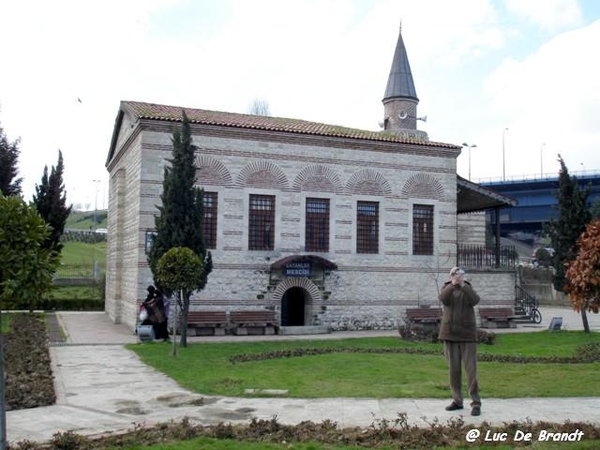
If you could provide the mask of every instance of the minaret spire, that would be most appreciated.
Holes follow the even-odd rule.
[[[421,139],[426,137],[426,133],[420,132],[416,132],[417,111],[418,99],[406,50],[402,34],[402,21],[400,21],[399,34],[383,100],[384,108],[384,130],[400,134],[408,133],[414,137],[418,134]]]

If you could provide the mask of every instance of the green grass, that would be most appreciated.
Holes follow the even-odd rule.
[[[97,210],[95,216],[96,223],[94,226],[94,211],[72,211],[66,221],[65,228],[70,229],[90,230],[90,227],[99,228],[107,228],[107,210]]]
[[[56,299],[65,299],[69,300],[74,299],[79,299],[83,300],[87,299],[96,300],[101,300],[102,296],[102,292],[98,285],[91,285],[87,286],[53,286],[47,293],[47,298]]]
[[[0,332],[4,334],[8,333],[10,330],[11,317],[10,314],[5,313],[1,315],[1,323]]]
[[[300,443],[287,443],[277,444],[261,442],[253,442],[225,439],[218,439],[203,437],[187,441],[182,441],[152,445],[147,445],[143,444],[118,448],[122,450],[196,450],[200,449],[205,450],[356,450],[357,446],[337,445],[325,444],[316,442]],[[568,442],[564,443],[546,442],[535,442],[532,448],[539,450],[556,450],[560,449],[577,450],[594,450],[598,448],[598,441],[584,441],[578,442]],[[492,448],[496,450],[511,450],[515,447],[511,445],[487,445],[481,446],[469,445],[462,447],[450,447],[456,449],[483,450]],[[397,450],[397,447],[382,446],[377,448],[380,450]],[[434,450],[439,450],[446,447],[434,447]]]
[[[186,388],[203,394],[237,396],[244,396],[244,389],[284,389],[289,391],[289,397],[304,398],[335,397],[410,398],[448,398],[447,366],[441,352],[442,344],[417,344],[405,342],[396,337],[330,341],[244,342],[234,343],[195,343],[180,349],[177,359],[170,356],[170,346],[158,344],[129,346],[148,364],[162,371]],[[491,362],[480,362],[478,368],[480,391],[483,396],[501,398],[571,396],[600,396],[600,387],[597,383],[597,374],[600,369],[600,362],[591,364],[522,364]],[[577,347],[587,342],[600,342],[600,334],[577,332],[537,332],[500,335],[495,346],[479,346],[479,351],[501,355],[546,356],[571,356]],[[427,355],[360,353],[338,353],[233,363],[229,360],[230,356],[296,348],[335,347],[371,348],[418,347],[436,350],[439,354]],[[564,381],[577,379],[576,383]]]
[[[64,242],[64,246],[61,253],[61,264],[66,265],[84,265],[92,267],[95,261],[98,261],[103,268],[105,265],[106,241],[93,244],[89,243],[70,241],[67,242]]]

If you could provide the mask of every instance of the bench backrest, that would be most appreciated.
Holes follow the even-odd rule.
[[[251,310],[247,311],[230,311],[230,319],[232,323],[257,322],[269,322],[271,323],[275,321],[275,312],[268,310]]]
[[[227,319],[226,312],[222,311],[188,311],[188,323],[206,323],[210,322],[219,323],[226,323]]]
[[[480,308],[479,311],[480,316],[485,318],[489,318],[508,317],[513,315],[512,309],[508,307],[505,308],[501,307],[492,308]]]
[[[412,320],[419,319],[442,318],[442,308],[406,308],[406,314],[407,318]]]

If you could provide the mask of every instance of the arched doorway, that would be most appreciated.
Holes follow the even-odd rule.
[[[281,326],[305,326],[306,295],[305,290],[299,287],[292,287],[286,290],[281,300]]]

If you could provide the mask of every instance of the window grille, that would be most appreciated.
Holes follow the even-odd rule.
[[[434,207],[431,205],[423,205],[415,204],[413,207],[413,255],[433,255],[433,251],[434,231],[433,227],[434,213]]]
[[[330,203],[329,199],[306,198],[306,210],[305,251],[324,252],[329,252],[329,237],[330,207]]]
[[[379,252],[379,204],[376,202],[363,202],[359,201],[357,204],[357,253],[373,253],[375,254]]]
[[[250,195],[249,214],[248,246],[249,250],[274,250],[275,205],[275,196],[259,195]]]
[[[203,192],[203,204],[204,212],[202,224],[203,237],[206,248],[211,249],[215,249],[217,245],[217,233],[218,193],[214,192]]]

